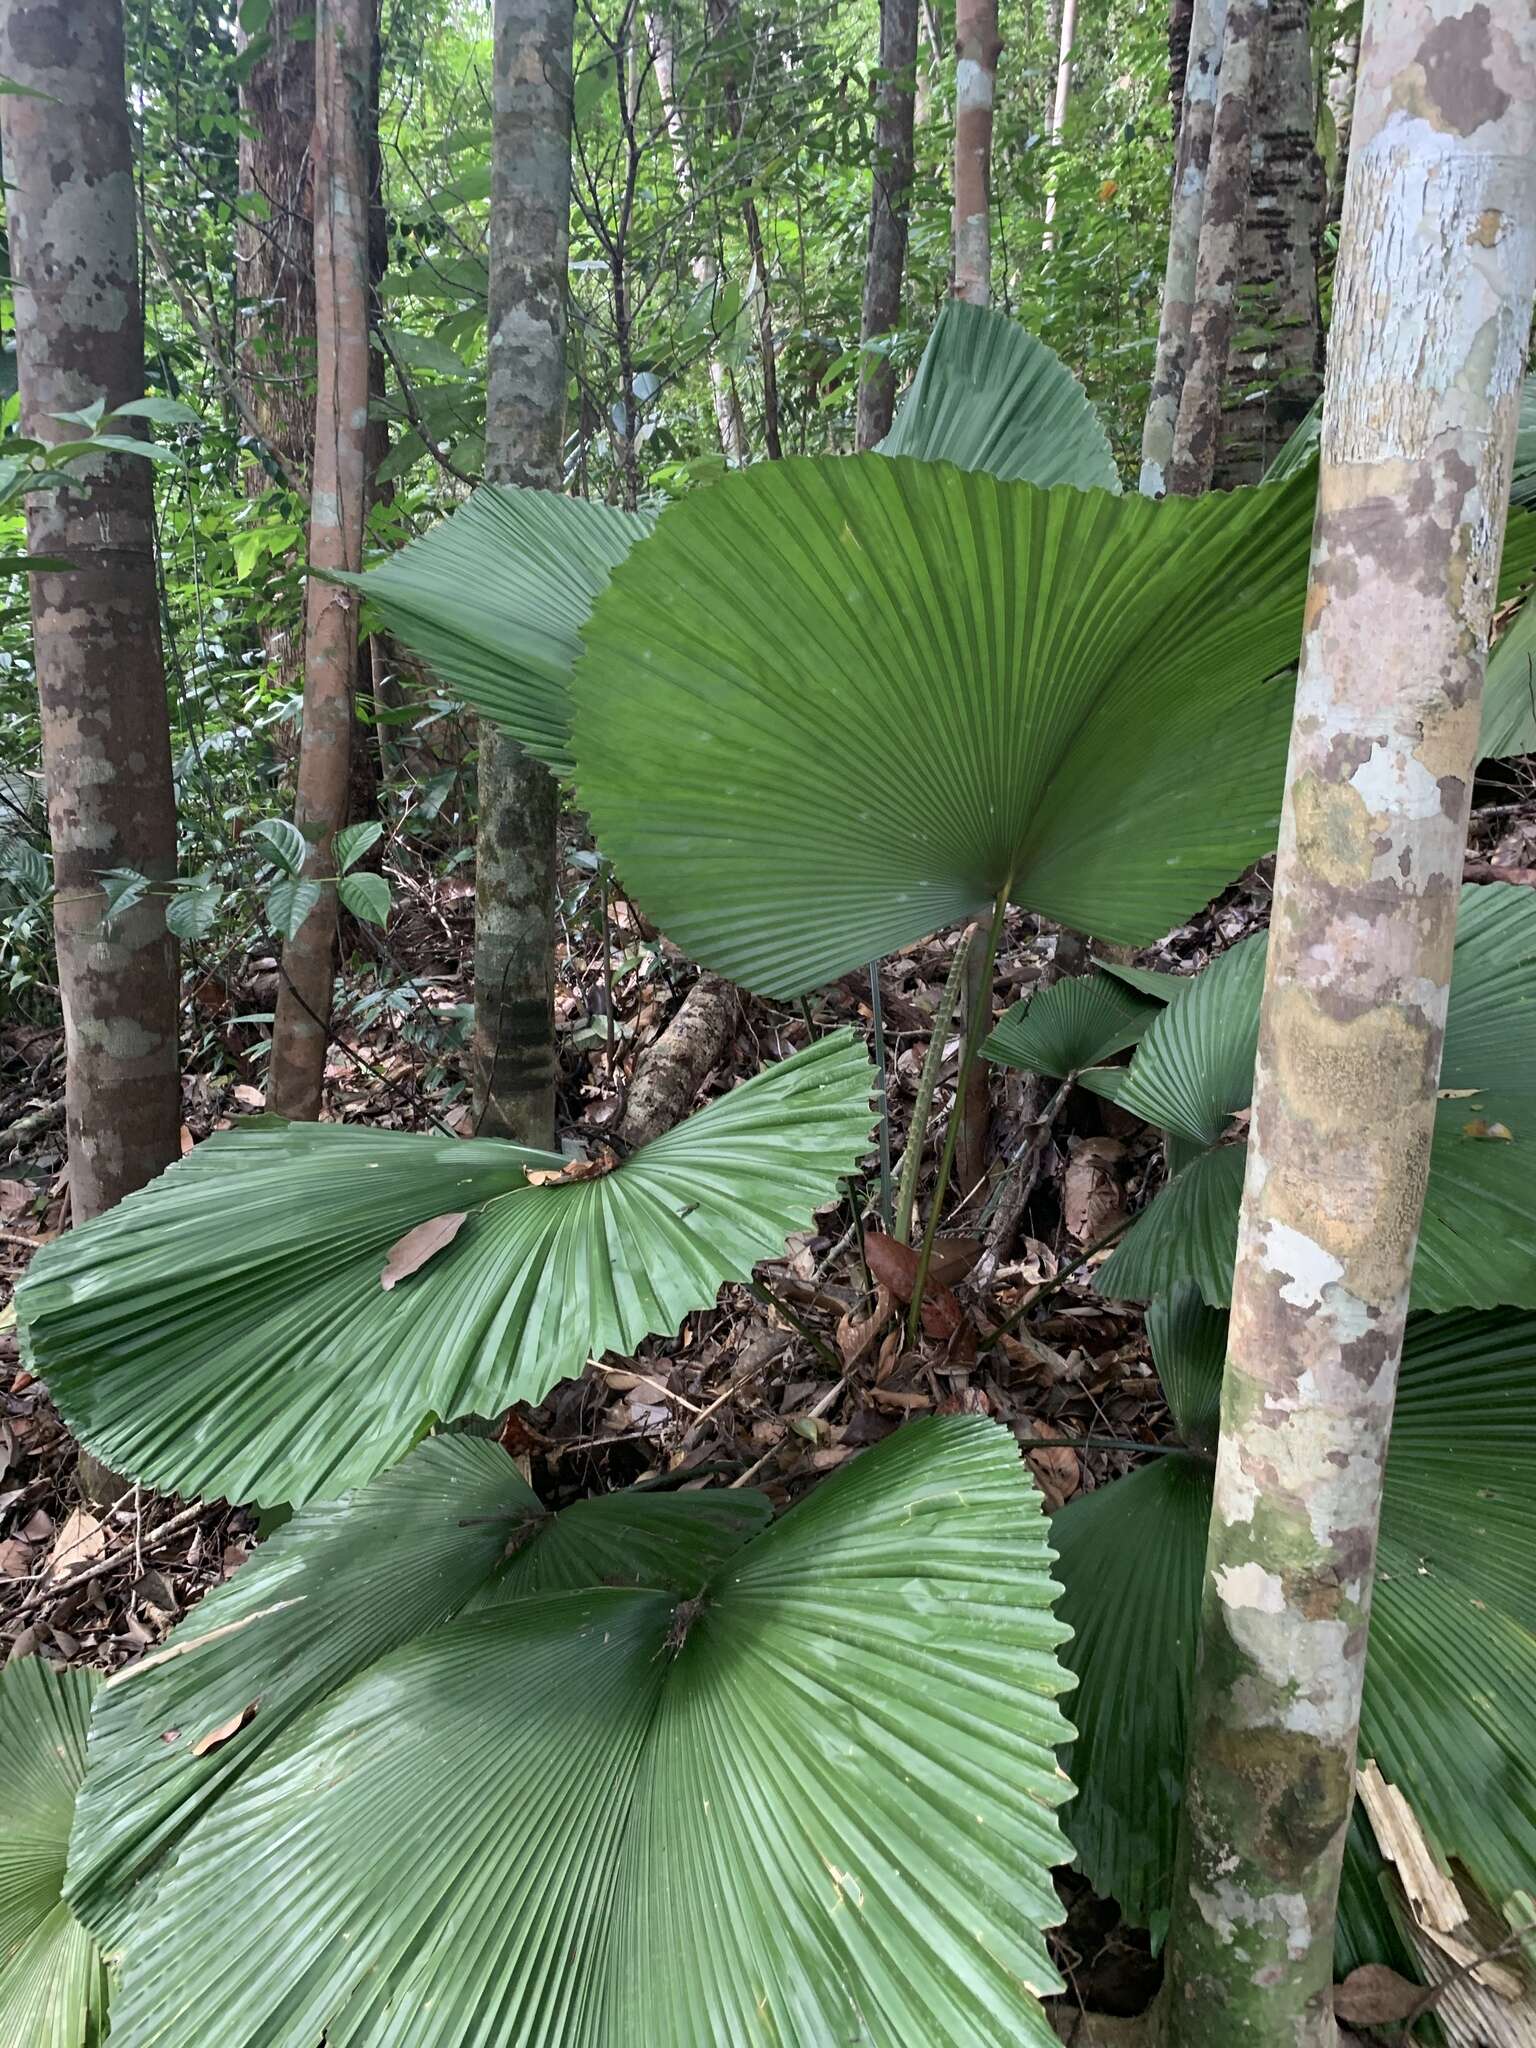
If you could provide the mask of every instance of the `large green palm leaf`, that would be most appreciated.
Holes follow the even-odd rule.
[[[1462,890],[1430,1173],[1413,1276],[1413,1306],[1440,1313],[1461,1306],[1536,1305],[1536,1180],[1529,1160],[1536,1141],[1536,891],[1498,884]],[[1116,1101],[1190,1145],[1204,1146],[1158,1194],[1098,1272],[1100,1291],[1123,1298],[1148,1298],[1192,1277],[1215,1304],[1229,1300],[1242,1184],[1243,1147],[1218,1143],[1229,1119],[1251,1099],[1265,939],[1260,934],[1220,958],[1198,978],[1190,993],[1156,1017],[1139,1044]]]
[[[381,1641],[377,1662],[317,1677],[322,1631],[310,1627],[305,1704],[292,1697],[263,1747],[253,1744],[264,1708],[228,1744],[236,1765],[203,1804],[189,1807],[156,1884],[115,1890],[121,1969],[113,2047],[388,2048],[629,2048],[646,2041],[700,2048],[1001,2047],[1053,2039],[1031,1993],[1059,1987],[1038,1931],[1059,1916],[1048,1874],[1062,1847],[1052,1810],[1069,1791],[1052,1754],[1065,1733],[1045,1520],[1008,1434],[974,1417],[917,1424],[857,1460],[771,1529],[742,1544],[760,1503],[717,1516],[705,1578],[695,1576],[710,1507],[635,1497],[588,1562],[626,1575],[630,1535],[652,1518],[694,1519],[682,1572],[660,1563],[645,1583],[532,1590]],[[259,1699],[293,1654],[293,1625],[278,1613],[215,1640],[205,1613],[182,1627],[205,1646],[113,1686],[93,1733],[92,1768],[107,1795],[151,1766],[167,1714],[198,1727],[242,1691]],[[288,1532],[287,1597],[340,1610],[365,1576],[366,1538],[337,1558],[347,1510],[331,1531]],[[464,1550],[475,1547],[498,1450],[478,1443],[458,1519]],[[430,1445],[354,1504],[358,1516],[437,1447]],[[522,1492],[507,1484],[508,1524],[524,1532]],[[558,1542],[563,1515],[513,1548]],[[434,1511],[447,1541],[449,1494]]]
[[[609,1349],[628,1355],[647,1333],[670,1331],[834,1200],[868,1144],[871,1071],[865,1048],[844,1031],[763,1072],[596,1180],[531,1186],[526,1175],[564,1162],[502,1143],[269,1121],[213,1137],[142,1192],[44,1251],[17,1299],[28,1357],[76,1433],[114,1467],[154,1484],[269,1502],[306,1500],[361,1482],[399,1457],[431,1418],[494,1413],[518,1399],[535,1399]],[[422,1224],[462,1212],[458,1235],[391,1291],[380,1284],[389,1250]]]
[[[1441,1858],[1458,1860],[1497,1904],[1529,1884],[1536,1861],[1536,1770],[1527,1733],[1536,1680],[1536,1510],[1528,1479],[1536,1442],[1536,1316],[1507,1312],[1414,1318],[1409,1325],[1386,1475],[1360,1747],[1405,1794]],[[1079,1789],[1066,1823],[1089,1879],[1139,1923],[1157,1925],[1168,1907],[1213,1468],[1207,1457],[1173,1454],[1071,1504],[1051,1520],[1063,1589],[1061,1612],[1075,1633],[1064,1655],[1080,1680],[1074,1716],[1080,1732],[1068,1765]],[[1226,1317],[1187,1298],[1159,1330],[1159,1366],[1209,1408],[1218,1395]],[[1358,1913],[1343,1930],[1351,1959],[1383,1958],[1371,1923]],[[1374,1881],[1362,1870],[1357,1896],[1374,1896]]]
[[[1120,491],[1120,482],[1104,427],[1078,380],[1050,348],[1007,316],[952,298],[941,309],[925,351],[880,452],[946,462],[1003,479]]]
[[[651,917],[691,954],[752,987],[792,995],[990,905],[998,893],[1107,939],[1149,941],[1274,843],[1311,524],[1308,487],[1160,501],[994,480],[945,465],[871,456],[762,465],[671,507],[617,572],[595,607],[574,681],[577,783],[598,837]]]
[[[85,1767],[86,1730],[96,1678],[83,1670],[53,1672],[37,1657],[14,1661],[0,1675],[0,2041],[8,2048],[91,2048],[104,2035],[108,1985],[97,1945],[63,1901],[65,1859],[76,1795]]]

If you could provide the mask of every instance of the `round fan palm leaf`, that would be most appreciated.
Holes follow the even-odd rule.
[[[1060,980],[1010,1008],[983,1044],[982,1053],[988,1060],[1029,1072],[1064,1079],[1098,1065],[1140,1040],[1164,1004],[1105,973]]]
[[[488,484],[421,536],[354,581],[393,635],[427,662],[445,688],[491,719],[559,775],[569,776],[570,678],[585,620],[614,567],[653,524],[652,517],[554,493]]]
[[[1412,1286],[1412,1307],[1442,1314],[1461,1307],[1536,1306],[1536,1183],[1529,1156],[1536,1139],[1536,891],[1497,883],[1462,889],[1430,1168]],[[1196,977],[1189,993],[1154,1019],[1136,1051],[1117,1101],[1185,1141],[1211,1145],[1251,1094],[1266,939],[1262,934],[1245,941]],[[1230,1300],[1245,1147],[1232,1145],[1201,1153],[1172,1177],[1097,1272],[1100,1291],[1116,1299],[1148,1298],[1192,1277],[1213,1304]]]
[[[67,1848],[77,1792],[85,1769],[86,1733],[96,1675],[80,1670],[52,1671],[36,1656],[14,1660],[0,1675],[0,1784],[4,1787],[0,1831],[0,2041],[12,2048],[92,2048],[105,2034],[108,1983],[97,1945],[64,1903],[63,1888]]]
[[[577,782],[597,837],[651,917],[692,955],[750,987],[788,997],[990,906],[997,894],[1114,941],[1148,942],[1274,843],[1311,526],[1308,491],[1273,490],[1161,501],[1009,482],[936,464],[874,455],[758,465],[669,507],[596,602],[574,681]]]
[[[879,453],[952,463],[962,469],[984,471],[1000,479],[1120,491],[1121,485],[1106,433],[1081,384],[1054,351],[1006,315],[952,298],[944,303],[912,382]]]
[[[442,1623],[342,1682],[286,1725],[192,1823],[151,1894],[130,1900],[113,2048],[315,2048],[598,2048],[671,2041],[695,2048],[843,2048],[852,2026],[872,2048],[1010,2048],[1054,2039],[1034,1995],[1059,1988],[1039,1931],[1060,1916],[1048,1872],[1064,1850],[1052,1812],[1069,1790],[1053,1759],[1066,1727],[1045,1520],[1009,1435],[977,1417],[919,1422],[858,1459],[777,1524],[717,1562],[699,1594],[609,1585],[537,1592]],[[251,1628],[246,1685],[259,1689],[267,1653]]]
[[[628,1355],[647,1333],[671,1331],[835,1200],[869,1143],[871,1062],[851,1033],[842,1031],[763,1072],[598,1178],[533,1185],[566,1162],[501,1143],[270,1121],[214,1135],[142,1192],[51,1246],[35,1261],[17,1304],[29,1358],[77,1435],[115,1468],[158,1486],[270,1503],[314,1499],[362,1482],[397,1459],[431,1419],[496,1413],[519,1399],[535,1400],[608,1349]],[[389,1290],[381,1283],[391,1251],[422,1225],[459,1215],[458,1232]]]

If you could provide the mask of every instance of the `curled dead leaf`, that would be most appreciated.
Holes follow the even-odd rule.
[[[1424,1987],[1411,1983],[1385,1964],[1366,1964],[1355,1968],[1334,1990],[1334,2008],[1336,2017],[1352,2025],[1369,2026],[1394,2025],[1407,2019],[1424,2001]]]
[[[870,1231],[864,1237],[864,1254],[871,1274],[878,1286],[886,1289],[897,1302],[910,1303],[916,1280],[919,1257],[914,1249],[882,1232]]]
[[[619,1163],[618,1155],[606,1146],[591,1158],[572,1158],[563,1167],[556,1169],[524,1168],[525,1178],[530,1185],[538,1187],[566,1185],[600,1178],[614,1171]]]
[[[416,1225],[390,1248],[381,1277],[381,1286],[386,1291],[392,1291],[400,1281],[415,1273],[452,1242],[467,1219],[468,1212],[449,1212]]]
[[[258,1697],[228,1719],[203,1735],[192,1745],[191,1754],[196,1757],[207,1755],[234,1737],[255,1717],[259,1703]]]
[[[851,1371],[863,1361],[888,1323],[895,1305],[890,1290],[882,1285],[878,1287],[874,1309],[866,1319],[855,1319],[850,1312],[843,1315],[836,1328],[834,1341],[845,1370]]]
[[[1512,1141],[1513,1134],[1503,1122],[1474,1119],[1463,1125],[1465,1135],[1478,1140]]]

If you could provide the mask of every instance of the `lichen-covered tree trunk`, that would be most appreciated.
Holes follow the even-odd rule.
[[[1077,14],[1076,0],[1063,0],[1059,32],[1059,52],[1049,136],[1054,147],[1059,147],[1063,140],[1073,74],[1073,48],[1076,36]],[[1056,180],[1053,166],[1045,199],[1043,249],[1048,252],[1054,248],[1053,226],[1056,208]]]
[[[66,1107],[73,1220],[95,1216],[156,1175],[178,1152],[177,967],[162,896],[146,898],[103,930],[102,870],[128,866],[163,881],[176,872],[176,837],[167,705],[153,549],[151,466],[143,459],[112,453],[75,466],[80,485],[31,497],[27,521],[29,550],[72,566],[31,577],[31,606],[55,882],[54,921],[66,1049]],[[56,416],[103,400],[110,409],[143,395],[143,349],[131,139],[125,99],[122,12],[119,1],[0,0],[0,70],[10,87],[0,104],[23,431],[49,444],[79,438],[83,429]]]
[[[759,335],[759,363],[762,388],[762,429],[765,451],[772,461],[782,457],[777,380],[777,361],[773,303],[766,244],[756,199],[750,185],[743,198],[742,218],[753,269],[753,289]],[[728,62],[723,71],[723,95],[728,131],[739,142],[744,132],[746,108],[734,64]],[[740,29],[736,0],[706,0],[706,16],[712,37],[732,36]]]
[[[1185,374],[1226,11],[1226,0],[1194,0],[1186,53],[1182,107],[1173,174],[1168,248],[1155,359],[1143,432],[1140,490],[1147,495],[1160,498],[1167,490],[1174,435]]]
[[[694,216],[695,185],[683,111],[676,80],[676,56],[671,24],[662,12],[647,13],[645,24],[678,186],[689,212],[689,228],[697,240],[700,226]],[[741,405],[725,363],[712,351],[708,366],[717,431],[723,453],[737,464],[745,461],[749,452]],[[713,242],[699,243],[690,265],[698,292],[716,294],[720,268]]]
[[[1341,219],[1352,126],[1359,48],[1359,35],[1349,34],[1340,37],[1333,47],[1325,88],[1325,100],[1333,131],[1332,168],[1328,179],[1327,216],[1330,225]]]
[[[496,0],[493,167],[490,264],[486,472],[489,480],[529,487],[559,486],[565,409],[566,296],[569,236],[573,13],[571,0]],[[474,1061],[478,1127],[482,1133],[547,1147],[554,1139],[555,1067],[553,997],[558,791],[550,772],[484,719],[479,726],[479,827],[477,841]]]
[[[997,67],[1001,49],[997,0],[956,0],[955,141],[953,227],[953,287],[955,296],[984,307],[990,298],[990,205],[993,114]]]
[[[1221,434],[1212,482],[1223,488],[1255,482],[1315,402],[1322,387],[1323,351],[1318,285],[1318,256],[1324,209],[1324,172],[1316,145],[1317,105],[1309,0],[1272,0],[1266,59],[1255,105],[1251,177],[1241,250],[1233,336],[1222,399]]]
[[[373,34],[371,0],[320,0],[315,12],[316,118],[313,143],[317,360],[315,429],[308,545],[310,561],[316,571],[358,571],[362,559],[369,399],[368,270],[369,175],[367,133]],[[273,1033],[268,1100],[273,1111],[295,1119],[319,1116],[333,995],[336,911],[332,841],[347,815],[357,641],[357,599],[313,573],[306,588],[304,702],[294,817],[309,844],[304,874],[320,884],[319,899],[282,950],[282,972]]]
[[[1335,1901],[1351,1795],[1383,1466],[1433,1123],[1486,650],[1536,276],[1536,18],[1525,5],[1461,7],[1462,0],[1375,0],[1368,6],[1332,328],[1312,575],[1287,781],[1238,1252],[1181,1848],[1168,1951],[1167,2022],[1178,2048],[1326,2048],[1335,2038],[1330,1996]]]
[[[1265,77],[1269,24],[1269,0],[1228,0],[1212,140],[1206,179],[1186,363],[1167,478],[1168,490],[1181,495],[1198,495],[1211,485],[1221,432],[1222,404],[1234,324],[1236,292],[1244,255],[1244,230],[1251,182],[1255,105]]]
[[[861,341],[865,343],[892,331],[899,323],[908,234],[914,159],[914,129],[919,0],[880,0],[880,75],[876,90],[876,123],[870,223],[861,322]],[[857,445],[861,450],[873,447],[889,432],[894,412],[896,377],[887,357],[863,362],[858,401]]]

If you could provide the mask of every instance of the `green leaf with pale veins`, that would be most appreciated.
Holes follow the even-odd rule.
[[[1528,1737],[1531,1698],[1536,1695],[1536,1505],[1528,1480],[1536,1443],[1536,1315],[1509,1310],[1410,1319],[1385,1480],[1359,1750],[1403,1791],[1443,1864],[1456,1860],[1496,1904],[1528,1883],[1536,1861],[1536,1766]],[[1158,1925],[1169,1901],[1213,1468],[1208,1460],[1176,1453],[1071,1503],[1051,1519],[1063,1589],[1061,1612],[1076,1632],[1063,1656],[1079,1678],[1070,1769],[1078,1792],[1065,1821],[1089,1880],[1139,1924]],[[1210,1413],[1218,1402],[1227,1317],[1185,1301],[1153,1331],[1167,1392]],[[1352,1842],[1340,1932],[1342,1957],[1395,1962],[1366,1839]]]
[[[76,1798],[86,1763],[86,1732],[97,1675],[83,1670],[55,1671],[34,1655],[11,1662],[0,1675],[0,1897],[0,2040],[9,2048],[94,2048],[105,2032],[108,1981],[96,1943],[63,1901],[66,1853]]]
[[[116,1469],[170,1489],[265,1502],[312,1500],[365,1480],[401,1456],[429,1418],[497,1413],[519,1399],[535,1400],[609,1349],[627,1356],[648,1333],[671,1331],[835,1201],[869,1145],[871,1069],[865,1048],[846,1030],[761,1073],[598,1178],[532,1186],[527,1172],[563,1169],[565,1160],[502,1143],[267,1120],[213,1135],[138,1195],[44,1249],[18,1299],[27,1355],[74,1431]],[[465,1222],[389,1291],[380,1282],[389,1252],[419,1226],[461,1213]]]
[[[1275,843],[1311,528],[1310,487],[1161,500],[999,481],[947,465],[873,455],[755,465],[669,507],[597,599],[574,680],[576,782],[599,840],[648,914],[687,952],[751,988],[792,996],[989,907],[999,892],[1058,921],[1115,941],[1146,943]]]
[[[1536,1000],[1536,890],[1500,884],[1462,888],[1430,1170],[1412,1282],[1412,1306],[1438,1313],[1461,1307],[1536,1306]],[[1153,1024],[1139,1046],[1117,1101],[1186,1144],[1214,1145],[1230,1117],[1250,1101],[1265,940],[1260,934],[1219,959]],[[1098,1270],[1097,1285],[1112,1299],[1148,1298],[1190,1278],[1210,1302],[1229,1301],[1246,1147],[1240,1144],[1202,1151],[1175,1173]]]
[[[1060,1988],[1039,1931],[1061,1917],[1049,1873],[1064,1851],[1053,1810],[1069,1792],[1053,1753],[1066,1734],[1046,1523],[1014,1443],[995,1423],[959,1416],[920,1421],[858,1458],[760,1536],[733,1507],[713,1559],[693,1545],[689,1596],[664,1583],[544,1588],[434,1624],[330,1682],[256,1750],[262,1710],[226,1747],[245,1758],[181,1831],[155,1885],[125,1889],[115,2048],[494,2048],[630,2048],[650,2042],[701,2048],[913,2048],[1048,2048],[1054,2038],[1035,1997]],[[93,1740],[92,1770],[127,1779],[134,1753],[148,1770],[171,1664],[114,1686]],[[216,1701],[186,1690],[176,1712],[194,1726],[242,1692],[259,1697],[289,1647],[262,1622],[229,1637]],[[634,1495],[585,1565],[624,1564],[630,1533],[706,1509]],[[289,1582],[344,1613],[319,1554]],[[529,1541],[556,1546],[567,1514]],[[364,1572],[366,1542],[356,1542],[344,1569]],[[208,1649],[185,1657],[187,1689]]]
[[[1081,384],[1054,351],[1006,315],[952,298],[943,305],[916,372],[879,453],[951,463],[1003,479],[1121,491],[1120,481],[1105,431]]]

